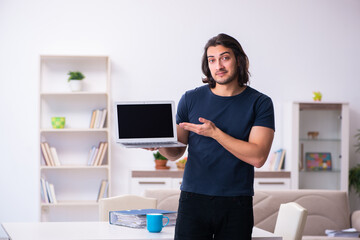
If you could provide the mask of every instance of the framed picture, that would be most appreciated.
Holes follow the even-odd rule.
[[[332,166],[331,153],[327,152],[307,152],[305,157],[306,163],[306,170],[311,171],[328,171],[332,170]]]

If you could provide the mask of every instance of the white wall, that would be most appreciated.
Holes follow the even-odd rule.
[[[38,138],[38,58],[40,54],[109,54],[112,60],[112,100],[151,100],[172,99],[177,101],[185,90],[201,85],[200,61],[204,45],[209,38],[221,32],[228,33],[239,40],[250,59],[251,86],[271,96],[276,107],[276,136],[273,147],[282,147],[282,107],[285,102],[295,100],[311,100],[313,90],[320,90],[323,94],[323,101],[343,101],[351,103],[351,135],[360,127],[360,59],[360,0],[274,0],[270,1],[254,0],[226,0],[222,1],[196,0],[74,0],[50,1],[0,0],[0,101],[1,106],[0,133],[0,221],[36,221],[39,217],[38,167],[39,163]],[[129,169],[153,168],[152,153],[141,150],[125,150],[113,143],[113,194],[127,193]],[[350,148],[351,166],[360,161],[360,157],[354,153],[354,137],[350,136]],[[352,208],[360,208],[356,197],[352,196]]]

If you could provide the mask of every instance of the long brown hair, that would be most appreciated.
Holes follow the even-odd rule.
[[[202,60],[202,72],[206,77],[201,80],[205,83],[208,83],[211,88],[215,87],[216,83],[211,74],[208,64],[207,51],[209,47],[214,46],[221,45],[232,50],[235,56],[237,62],[238,68],[238,82],[241,87],[245,85],[249,82],[249,78],[250,74],[248,70],[249,68],[249,62],[248,58],[239,42],[235,38],[223,33],[221,33],[216,36],[210,39],[205,46],[203,55]]]

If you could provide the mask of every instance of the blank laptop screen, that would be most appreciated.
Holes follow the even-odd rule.
[[[120,104],[117,105],[118,133],[119,139],[149,138],[155,138],[174,137],[173,130],[172,108],[171,104],[130,104],[124,105]]]

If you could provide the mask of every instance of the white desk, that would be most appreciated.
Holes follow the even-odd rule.
[[[40,240],[89,239],[100,239],[104,240],[108,239],[129,240],[173,240],[174,234],[174,227],[166,227],[159,233],[150,233],[145,229],[136,229],[112,225],[106,222],[38,222],[34,223],[3,223],[2,225],[12,240]],[[255,227],[254,226],[252,239],[257,240],[282,240],[282,238],[276,236],[271,233]]]

